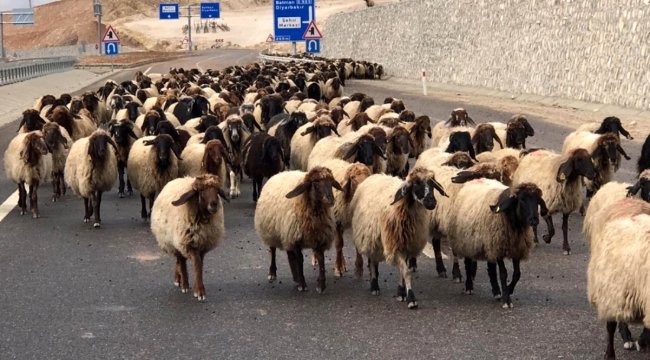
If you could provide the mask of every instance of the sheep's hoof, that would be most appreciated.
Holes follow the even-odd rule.
[[[181,288],[181,293],[185,293],[184,294],[189,292],[189,288]]]
[[[550,244],[551,242],[552,237],[547,234],[545,234],[544,236],[543,234],[543,239],[545,243]]]
[[[439,278],[446,278],[448,277],[446,271],[441,271],[443,272],[439,272],[438,275]]]
[[[408,309],[417,309],[418,305],[416,301],[410,301],[412,302],[408,302]]]
[[[298,292],[305,292],[307,290],[306,286],[300,285],[299,285],[295,288],[297,288]]]
[[[334,273],[335,277],[339,277],[339,278],[343,276],[342,271],[338,269],[334,269]]]
[[[473,294],[473,290],[465,290],[464,293],[466,295],[471,295]]]
[[[565,255],[571,255],[571,251],[569,250],[564,250],[563,253]]]
[[[38,214],[32,214],[32,219],[36,219],[40,218],[40,215]]]
[[[371,290],[371,294],[375,296],[378,296],[380,293],[380,291],[378,290]]]
[[[207,299],[205,295],[205,294],[194,293],[194,297],[197,298],[198,301],[202,302],[206,300]]]
[[[180,283],[176,281],[173,282],[173,283],[175,287],[180,287]]]
[[[101,223],[97,222],[96,221],[93,225],[94,228],[99,228],[101,227]]]
[[[399,302],[403,302],[406,301],[407,293],[405,287],[401,286],[403,285],[398,285],[397,290],[397,294],[396,298]]]
[[[629,341],[624,343],[623,348],[626,350],[632,350],[636,347],[637,347],[637,351],[639,351],[638,344],[634,343],[636,342]]]
[[[90,221],[90,219],[88,218],[84,218],[83,222],[85,223],[89,223]]]
[[[510,309],[514,307],[512,303],[504,303],[502,306],[503,309],[507,309],[511,308]]]
[[[316,288],[316,292],[319,294],[323,294],[325,291],[325,289],[318,286]]]
[[[269,283],[273,283],[277,278],[278,277],[274,274],[269,274],[267,278]]]
[[[25,210],[21,210],[20,213],[21,216],[25,215],[26,211]]]
[[[493,296],[495,300],[500,301],[502,297],[502,294],[500,293],[496,294],[493,295]]]
[[[124,198],[125,195],[124,192],[118,192],[118,197],[120,198]]]

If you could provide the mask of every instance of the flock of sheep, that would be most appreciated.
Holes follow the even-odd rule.
[[[269,282],[277,279],[276,250],[286,251],[292,276],[300,292],[306,290],[303,250],[311,249],[319,270],[316,291],[326,290],[324,251],[336,244],[335,276],[346,273],[343,234],[349,228],[356,252],[355,275],[362,276],[366,257],[372,295],[379,295],[378,264],[385,261],[399,268],[398,298],[410,308],[417,308],[412,276],[424,247],[431,241],[439,277],[447,277],[441,243],[445,237],[453,255],[453,280],[465,279],[465,291],[472,294],[478,261],[487,261],[492,294],[507,308],[513,307],[511,296],[521,275],[520,262],[529,257],[536,241],[540,214],[548,227],[542,238],[548,244],[555,234],[552,214],[562,214],[563,253],[571,254],[567,222],[571,213],[584,213],[584,232],[592,248],[588,272],[589,299],[606,322],[609,335],[607,356],[614,357],[613,335],[618,323],[627,348],[650,345],[648,328],[635,344],[626,322],[645,322],[650,299],[646,284],[650,270],[644,254],[649,253],[650,211],[650,144],[647,140],[639,161],[639,177],[633,185],[611,181],[623,158],[630,159],[621,146],[621,135],[632,139],[617,117],[608,117],[599,124],[585,124],[565,138],[562,152],[526,148],[526,138],[535,134],[527,118],[518,114],[505,122],[477,124],[463,108],[453,110],[448,120],[434,124],[426,115],[416,116],[400,99],[388,98],[381,103],[363,93],[344,95],[345,81],[351,78],[377,79],[384,72],[379,65],[345,59],[313,63],[259,63],[216,70],[173,69],[167,74],[136,74],[133,81],[108,82],[96,92],[75,97],[44,95],[23,115],[18,134],[10,143],[4,157],[6,175],[18,185],[20,213],[26,214],[28,196],[32,217],[39,217],[37,191],[40,184],[52,181],[54,202],[70,188],[84,200],[84,221],[100,227],[102,194],[118,183],[119,196],[140,192],[142,219],[149,220],[160,249],[176,258],[175,283],[184,293],[189,291],[188,259],[193,263],[195,298],[206,300],[202,277],[204,255],[217,246],[224,236],[224,203],[239,196],[243,174],[252,179],[256,232],[270,251]],[[505,262],[510,260],[514,269],[509,283]],[[461,274],[458,258],[464,258],[465,275]]]

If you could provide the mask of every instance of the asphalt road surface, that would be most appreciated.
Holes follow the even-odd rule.
[[[159,250],[147,224],[140,220],[139,196],[119,200],[116,189],[104,195],[101,230],[82,222],[82,201],[69,192],[60,202],[50,203],[51,186],[42,186],[39,195],[42,219],[34,220],[13,210],[0,224],[0,359],[141,359],[266,358],[279,359],[370,358],[374,359],[417,358],[454,359],[601,359],[605,346],[605,326],[598,322],[586,299],[586,267],[589,249],[581,233],[582,219],[578,214],[570,217],[569,233],[573,255],[563,256],[559,234],[550,245],[541,244],[522,266],[522,276],[514,296],[514,309],[505,310],[492,298],[485,263],[480,264],[473,295],[463,295],[463,285],[436,276],[433,260],[421,257],[414,283],[420,309],[413,311],[395,300],[397,270],[391,266],[380,264],[381,296],[371,296],[367,279],[357,280],[350,271],[339,280],[333,276],[333,251],[326,252],[328,288],[321,296],[315,290],[317,274],[305,259],[308,293],[296,292],[284,254],[278,255],[278,281],[274,284],[267,283],[268,256],[253,228],[254,205],[250,189],[251,183],[247,178],[242,184],[242,196],[225,206],[226,237],[222,245],[206,256],[204,279],[208,300],[202,304],[172,285],[174,261]],[[385,88],[382,82],[349,83],[346,92],[364,91],[379,101],[388,95],[403,98],[409,109],[444,120],[457,103],[400,94]],[[172,66],[211,68],[254,61],[254,51],[219,51],[151,66],[150,72],[164,72]],[[528,141],[530,147],[542,146],[560,150],[564,136],[572,131],[532,118],[536,135]],[[465,106],[474,119],[481,121],[504,121],[512,115],[483,107]],[[18,125],[12,122],[0,130],[0,150],[4,152]],[[0,173],[0,203],[17,189]],[[617,333],[616,348],[621,359],[641,359],[648,355],[624,351]],[[633,180],[633,161],[626,162],[617,176],[623,180]],[[635,158],[640,152],[640,144],[625,141],[623,147]],[[348,233],[346,256],[351,271],[354,259]],[[131,71],[113,76],[118,81],[133,75]],[[557,230],[561,219],[555,219]]]

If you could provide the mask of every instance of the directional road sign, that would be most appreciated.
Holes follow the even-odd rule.
[[[118,42],[120,41],[118,36],[114,29],[113,29],[111,25],[109,25],[102,39],[102,42]]]
[[[32,8],[22,8],[18,9],[13,9],[10,13],[12,16],[12,23],[15,25],[30,25],[34,24],[34,13]]]
[[[305,46],[306,52],[311,53],[320,53],[321,51],[321,46],[320,39],[308,39],[306,40],[305,41]]]
[[[200,4],[200,18],[203,19],[215,19],[220,18],[220,4],[219,2],[215,2],[205,3],[205,2]]]
[[[179,4],[177,3],[163,3],[159,4],[159,18],[162,20],[166,20],[179,19]]]
[[[273,4],[274,8],[274,33],[276,42],[299,41],[303,41],[303,36],[307,29],[309,23],[315,20],[315,0],[274,0]]]
[[[104,42],[104,54],[110,56],[118,55],[119,53],[119,42]]]

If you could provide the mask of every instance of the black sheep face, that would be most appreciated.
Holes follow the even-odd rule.
[[[111,108],[114,110],[120,110],[124,108],[125,107],[125,103],[123,98],[121,97],[123,96],[115,95],[111,98]]]
[[[408,133],[401,133],[403,134],[399,134],[392,137],[393,147],[393,152],[397,155],[409,154],[410,152],[409,137]]]
[[[609,132],[616,134],[618,137],[620,133],[630,140],[633,139],[627,130],[623,128],[621,121],[618,117],[606,117],[602,122],[600,128],[595,131],[595,133],[602,134]]]
[[[263,148],[262,159],[271,163],[282,163],[284,159],[282,147],[279,141],[273,137],[269,137],[264,143]]]
[[[637,193],[641,192],[640,196],[645,202],[650,202],[650,179],[645,177],[641,177],[633,186],[628,187],[628,196],[632,196],[637,194]]]
[[[130,126],[124,122],[119,124],[112,124],[109,129],[111,135],[117,144],[123,146],[127,146],[129,143],[129,137],[134,138],[132,139],[137,139],[137,137]]]
[[[494,140],[492,135],[488,132],[482,132],[476,135],[475,143],[476,141],[476,153],[479,154],[483,152],[489,152],[493,150],[494,146]]]
[[[131,102],[125,105],[126,110],[127,108],[128,119],[134,122],[138,119],[137,118],[140,114],[140,107],[139,103]]]
[[[437,204],[434,194],[434,190],[436,190],[443,196],[447,196],[443,188],[438,182],[431,178],[415,176],[402,186],[396,193],[392,204],[393,204],[406,197],[410,197],[415,201],[419,203],[428,210],[433,210]]]
[[[537,209],[541,209],[541,216],[547,216],[548,210],[542,196],[541,190],[532,184],[523,184],[515,189],[514,193],[510,194],[511,190],[505,190],[500,196],[496,205],[490,206],[491,211],[495,213],[504,213],[508,218],[511,225],[517,229],[523,229],[529,226],[536,227],[539,223],[539,217],[540,213]]]
[[[293,112],[290,117],[290,121],[294,122],[297,128],[307,123],[308,121],[306,114],[302,112]]]
[[[377,155],[383,158],[385,157],[382,151],[375,143],[373,138],[369,136],[365,136],[360,138],[356,145],[351,149],[349,153],[345,155],[345,159],[349,159],[356,155],[356,161],[363,164],[367,166],[372,166],[374,162],[374,156]]]
[[[227,125],[230,135],[231,142],[234,144],[239,144],[242,136],[243,126],[243,122],[236,121],[238,122],[232,122]]]
[[[468,132],[454,132],[449,136],[450,142],[448,148],[444,151],[450,153],[460,151],[469,153],[471,158],[475,159],[473,146],[472,143],[471,138]]]
[[[506,146],[512,148],[518,149],[522,149],[525,142],[527,136],[525,127],[523,125],[516,123],[508,125],[506,132]]]

